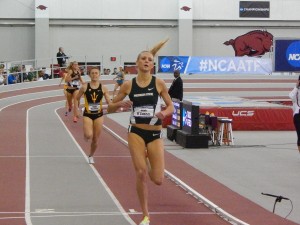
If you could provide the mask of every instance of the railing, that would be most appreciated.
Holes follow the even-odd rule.
[[[9,75],[13,75],[17,77],[18,81],[17,82],[27,82],[26,75],[31,71],[34,75],[34,80],[38,80],[40,71],[44,71],[45,73],[49,75],[49,79],[60,78],[66,67],[71,61],[77,61],[81,69],[82,75],[86,75],[91,67],[94,66],[98,66],[102,74],[104,74],[104,69],[109,68],[111,72],[113,72],[113,68],[117,68],[121,65],[129,68],[127,72],[135,73],[131,71],[137,71],[134,69],[129,69],[135,67],[135,62],[122,62],[122,56],[118,56],[111,58],[107,56],[98,56],[94,57],[82,56],[68,56],[65,66],[60,67],[57,61],[57,57],[40,59],[32,59],[26,60],[12,61],[0,62],[0,76],[3,76],[5,79],[5,84],[9,83],[8,81]],[[115,60],[112,63],[112,58]],[[133,56],[129,58],[134,58]]]

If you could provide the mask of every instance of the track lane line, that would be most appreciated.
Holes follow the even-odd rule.
[[[30,210],[30,169],[29,146],[29,109],[27,109],[26,114],[26,169],[25,188],[25,220],[27,225],[32,225]]]
[[[134,222],[128,215],[117,199],[108,186],[104,180],[92,164],[89,165],[96,176],[107,192],[122,214],[128,222],[132,225],[136,225]],[[78,148],[81,153],[87,162],[87,156],[72,134],[67,127],[64,122],[61,118],[57,111],[62,107],[55,109],[55,113],[58,118],[75,144]]]
[[[224,210],[220,207],[209,200],[181,180],[177,177],[171,173],[169,171],[165,170],[165,175],[169,178],[182,186],[186,190],[190,193],[192,193],[194,197],[198,197],[195,199],[198,199],[204,203],[210,209],[217,213],[216,214],[222,218],[226,218],[226,220],[231,221],[238,225],[249,225],[249,224],[235,217],[229,213]],[[128,146],[128,142],[111,129],[107,126],[103,125],[104,128],[116,138],[124,144]]]

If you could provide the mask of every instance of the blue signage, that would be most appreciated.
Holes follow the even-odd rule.
[[[191,104],[193,103],[188,101],[183,100],[182,105],[182,130],[190,134],[199,134],[199,106]]]
[[[181,73],[184,73],[184,71],[187,65],[189,57],[187,56],[160,56],[158,57],[159,65],[158,72],[172,73],[176,70],[180,70]]]
[[[275,39],[274,57],[273,62],[274,60],[274,71],[277,72],[293,72],[300,71],[300,39]]]
[[[174,110],[172,114],[172,118],[171,123],[172,125],[177,127],[181,129],[182,127],[182,102],[180,100],[176,99],[172,99],[174,108]]]
[[[159,65],[158,72],[167,73],[172,73],[176,70],[180,70],[181,73],[188,74],[268,74],[272,73],[272,63],[271,59],[266,59],[250,57],[200,57],[178,56],[158,56]]]

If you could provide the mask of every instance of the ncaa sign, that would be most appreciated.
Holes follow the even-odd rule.
[[[273,67],[273,71],[278,72],[296,72],[300,71],[300,39],[275,39],[274,44],[274,48]]]
[[[159,61],[159,72],[169,72],[171,68],[171,60],[167,57],[162,57]]]
[[[159,66],[158,68],[158,72],[167,73],[172,73],[176,70],[178,70],[182,73],[184,73],[185,69],[186,69],[187,63],[190,57],[188,56],[158,56],[158,62]]]
[[[292,42],[288,47],[286,53],[286,58],[290,65],[294,67],[300,67],[300,41],[294,41],[296,42]]]

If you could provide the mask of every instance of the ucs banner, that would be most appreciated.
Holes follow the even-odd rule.
[[[158,72],[167,73],[172,73],[176,70],[178,70],[182,73],[187,74],[262,74],[266,75],[272,73],[272,63],[271,59],[265,59],[249,57],[200,57],[178,56],[158,56],[159,65]]]

